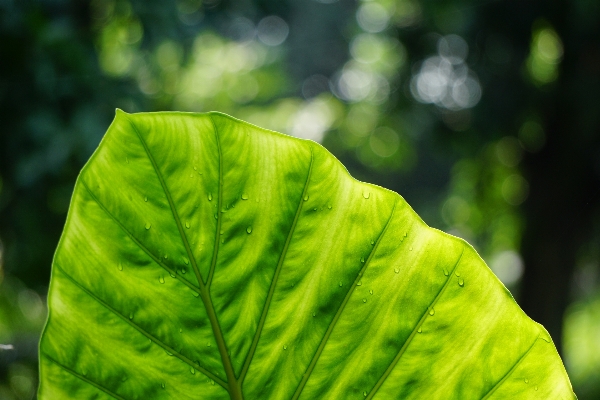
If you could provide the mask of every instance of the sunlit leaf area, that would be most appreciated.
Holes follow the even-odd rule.
[[[321,143],[343,163],[355,178],[399,192],[428,225],[469,241],[532,319],[546,326],[560,353],[579,399],[600,399],[600,96],[600,5],[590,0],[513,2],[452,0],[441,2],[406,0],[263,0],[259,1],[191,0],[168,1],[143,0],[6,0],[0,2],[0,212],[0,400],[35,399],[38,386],[38,341],[47,316],[46,300],[52,260],[65,220],[77,175],[103,137],[118,108],[130,113],[145,111],[219,111],[272,130]]]

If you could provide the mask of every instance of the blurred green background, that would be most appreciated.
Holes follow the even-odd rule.
[[[0,0],[0,345],[0,399],[34,399],[37,386],[37,344],[46,316],[46,298],[52,256],[64,223],[75,178],[111,122],[116,106],[128,112],[168,110],[199,111],[217,110],[271,129],[320,142],[343,162],[355,177],[400,192],[429,225],[469,240],[514,295],[526,313],[546,327],[556,341],[579,399],[600,399],[600,3],[596,0],[443,0],[179,0],[174,2],[153,0]]]

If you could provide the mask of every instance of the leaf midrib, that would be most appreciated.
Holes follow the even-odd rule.
[[[180,236],[197,277],[201,293],[200,294],[208,316],[222,361],[223,367],[227,376],[228,390],[230,397],[234,400],[242,400],[243,398],[240,387],[237,381],[220,326],[208,288],[210,284],[212,274],[214,273],[214,267],[218,253],[218,241],[216,243],[208,279],[205,285],[198,268],[196,261],[189,244],[169,190],[157,164],[141,134],[131,119],[126,117],[139,139],[155,171],[168,200],[170,208],[178,228]],[[218,130],[211,116],[209,115],[213,126],[218,148],[219,162],[219,187],[218,204],[222,205],[222,157]],[[217,212],[218,228],[220,225],[220,206]],[[217,236],[219,232],[217,229]]]

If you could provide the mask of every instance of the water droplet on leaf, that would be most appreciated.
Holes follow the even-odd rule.
[[[366,303],[368,301],[366,300],[368,299],[364,298],[362,299],[363,303]]]
[[[398,268],[394,268],[394,271],[397,275],[399,273],[399,269]]]
[[[445,276],[449,276],[449,273],[447,269],[445,267],[443,270]]]
[[[429,315],[433,316],[435,313],[435,311],[432,307],[429,312]]]
[[[160,277],[159,278],[159,282],[162,284],[166,283],[165,282],[164,278],[162,276]]]
[[[121,271],[123,270],[123,267],[121,263],[119,263],[118,266],[118,270]]]
[[[422,333],[422,330],[420,326],[417,331],[418,333]]]
[[[147,202],[148,200],[148,198],[146,197],[144,197],[144,201]]]
[[[151,228],[151,224],[150,223],[146,223],[145,225],[145,229],[148,230]]]
[[[165,389],[165,383],[161,383],[161,388],[164,389]]]
[[[133,318],[133,313],[130,313],[129,315],[129,319],[132,320]]]
[[[369,199],[370,197],[370,192],[364,191],[363,191],[362,195],[365,199]]]
[[[211,201],[212,201],[212,197],[213,199],[212,194],[213,193],[209,193],[208,196],[208,200]]]
[[[365,261],[364,257],[361,257],[360,261],[362,262],[360,263],[364,263]]]
[[[372,296],[373,294],[373,290],[371,290],[373,289],[369,290],[369,292]]]
[[[464,286],[464,282],[463,278],[459,278],[458,281],[459,286],[463,287]]]
[[[244,200],[248,200],[249,198],[248,194],[244,193],[241,195],[241,199]]]
[[[195,370],[193,367],[190,367],[190,371],[192,375],[193,374],[194,375],[196,371]]]
[[[253,227],[249,226],[246,228],[246,231],[249,235],[252,231],[252,228]]]
[[[191,223],[187,222],[186,221],[185,226],[188,230],[190,228],[190,224]]]
[[[362,285],[362,281],[359,281],[357,284],[357,286],[361,286]]]
[[[339,285],[341,288],[343,285],[343,284],[340,280]]]
[[[283,345],[283,349],[286,350],[287,350],[287,345]]]
[[[309,197],[309,196],[310,195],[306,194],[303,199],[304,201],[308,201]]]

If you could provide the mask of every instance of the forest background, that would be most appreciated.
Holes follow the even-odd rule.
[[[46,301],[52,256],[61,233],[77,173],[97,146],[118,108],[128,112],[169,110],[190,111],[221,111],[270,129],[320,142],[343,162],[354,177],[392,189],[403,196],[428,224],[470,241],[511,292],[528,315],[545,326],[557,344],[579,399],[600,399],[600,95],[600,3],[596,0],[443,0],[179,0],[174,2],[153,0],[0,0],[0,321],[0,343],[14,347],[0,350],[0,399],[35,399],[38,381],[37,344],[47,314]]]

